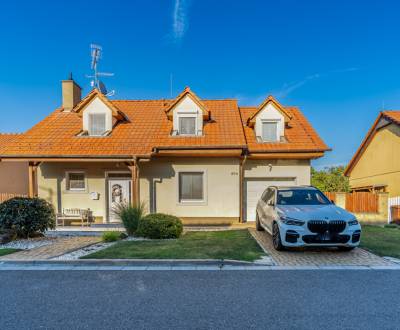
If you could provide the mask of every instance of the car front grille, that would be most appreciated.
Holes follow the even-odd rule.
[[[342,220],[333,220],[329,221],[321,220],[310,220],[307,225],[309,230],[314,233],[324,233],[328,232],[333,233],[338,233],[343,232],[346,226],[346,222]]]

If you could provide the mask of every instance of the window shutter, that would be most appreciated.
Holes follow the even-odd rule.
[[[186,172],[184,173],[180,173],[179,178],[179,201],[192,200],[203,200],[203,172]]]
[[[194,135],[196,134],[195,130],[196,122],[196,118],[194,117],[180,117],[179,120],[179,134],[184,135]]]
[[[104,114],[89,114],[89,134],[92,135],[98,136],[104,134],[106,130],[106,115]]]
[[[278,123],[276,122],[263,122],[262,125],[262,137],[263,141],[267,141],[272,142],[277,141],[277,129]]]

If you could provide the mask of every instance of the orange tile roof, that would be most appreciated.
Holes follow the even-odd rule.
[[[398,124],[400,124],[400,111],[394,110],[383,111],[382,113],[383,115],[384,116],[390,120],[396,122]]]
[[[211,115],[210,120],[204,122],[203,136],[193,137],[171,136],[172,126],[172,121],[168,119],[165,110],[176,100],[113,100],[109,102],[127,119],[118,123],[109,136],[100,137],[76,136],[82,129],[82,118],[78,111],[65,112],[60,109],[56,110],[17,139],[4,146],[0,153],[4,157],[24,157],[28,158],[53,157],[101,157],[129,158],[140,155],[150,156],[155,149],[171,148],[182,149],[186,148],[211,149],[244,149],[248,146],[250,152],[319,152],[329,150],[298,109],[293,107],[284,107],[292,118],[289,123],[290,127],[285,129],[286,143],[257,143],[252,129],[246,126],[247,119],[251,117],[257,109],[256,107],[238,107],[236,100],[232,99],[224,100],[200,100]],[[84,98],[82,102],[87,102],[88,98]]]
[[[21,134],[15,133],[0,133],[0,153],[5,149],[6,145],[16,140],[20,137],[21,137]]]
[[[378,125],[382,118],[394,123],[400,125],[400,111],[390,110],[380,112],[378,116],[357,150],[350,161],[345,170],[344,173],[345,176],[350,176],[352,170],[359,160],[373,138],[378,129]]]
[[[266,143],[261,143],[257,141],[255,134],[254,129],[246,126],[248,119],[252,117],[255,112],[260,110],[256,107],[239,107],[240,111],[246,139],[248,147],[250,153],[255,152],[321,152],[330,150],[322,140],[298,108],[294,107],[284,107],[285,109],[292,118],[285,129],[285,136],[286,142]]]

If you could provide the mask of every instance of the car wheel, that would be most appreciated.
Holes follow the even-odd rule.
[[[275,221],[273,225],[272,236],[273,244],[274,248],[278,251],[280,251],[284,250],[284,246],[282,245],[279,228],[278,224]]]
[[[259,231],[264,231],[264,228],[261,226],[259,218],[258,213],[256,213],[256,230]]]
[[[340,246],[337,248],[341,251],[350,251],[354,249],[356,247],[341,246]]]

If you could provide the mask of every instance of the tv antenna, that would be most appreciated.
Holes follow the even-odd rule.
[[[100,45],[92,44],[90,45],[91,51],[91,69],[93,70],[93,74],[91,75],[86,75],[87,78],[91,78],[91,86],[98,89],[101,93],[107,96],[111,96],[115,94],[114,90],[108,92],[105,85],[100,79],[100,77],[109,77],[114,76],[114,73],[103,72],[99,72],[98,69],[99,60],[101,59],[102,55],[102,48]]]

